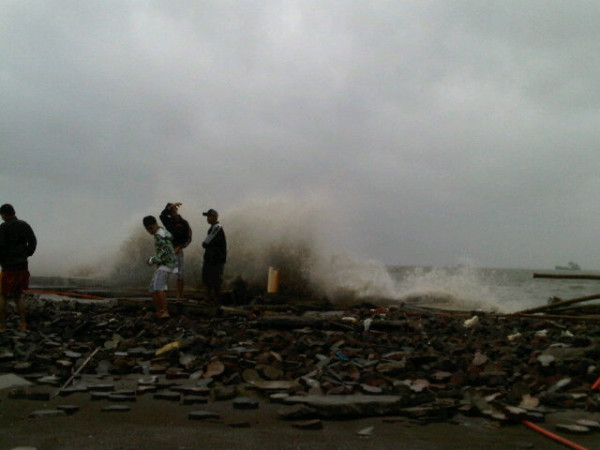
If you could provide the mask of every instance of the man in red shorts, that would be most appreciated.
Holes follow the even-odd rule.
[[[5,204],[0,207],[0,215],[3,221],[0,225],[0,265],[2,269],[0,276],[0,332],[6,332],[6,300],[14,300],[19,314],[19,330],[25,332],[27,328],[25,306],[21,297],[23,290],[28,289],[30,275],[28,269],[28,257],[32,256],[36,250],[37,242],[34,232],[28,224],[24,221],[17,219],[13,205]]]

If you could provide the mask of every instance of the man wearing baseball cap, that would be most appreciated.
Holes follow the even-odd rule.
[[[202,272],[202,280],[208,291],[209,299],[215,303],[218,303],[218,298],[221,291],[222,280],[227,251],[226,237],[222,226],[218,220],[218,213],[215,209],[210,209],[202,214],[207,218],[207,222],[210,226],[206,237],[202,243],[203,248],[205,249]]]

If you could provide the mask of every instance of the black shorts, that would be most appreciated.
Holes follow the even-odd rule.
[[[204,263],[202,270],[202,280],[204,285],[208,288],[219,292],[221,288],[223,272],[224,270],[224,264],[210,264]]]

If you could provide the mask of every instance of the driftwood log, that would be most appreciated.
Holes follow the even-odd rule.
[[[565,306],[591,300],[600,299],[600,294],[594,294],[592,295],[565,300],[561,300],[553,303],[537,307],[528,309],[514,313],[515,314],[528,314],[551,310],[555,309],[559,309]]]

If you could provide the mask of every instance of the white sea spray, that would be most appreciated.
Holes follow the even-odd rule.
[[[344,242],[344,231],[348,226],[334,200],[318,192],[299,194],[284,194],[251,198],[235,208],[222,209],[220,218],[226,231],[229,249],[225,275],[226,284],[240,276],[252,284],[258,292],[266,290],[269,266],[281,271],[280,292],[295,295],[310,295],[335,301],[368,299],[373,301],[404,302],[455,310],[513,312],[545,303],[550,296],[565,298],[592,294],[598,291],[593,281],[533,280],[532,270],[514,269],[490,269],[478,267],[476,261],[461,256],[454,267],[387,266],[383,262],[370,258],[361,257],[339,248],[337,242]],[[140,224],[132,229],[116,255],[104,258],[98,263],[83,266],[78,270],[82,276],[106,275],[120,287],[147,286],[153,271],[144,263],[153,251],[153,240],[142,227],[140,218]],[[186,266],[186,286],[200,287],[203,250],[200,242],[208,227],[204,218],[187,204],[186,216],[194,232],[194,242],[185,250]]]

